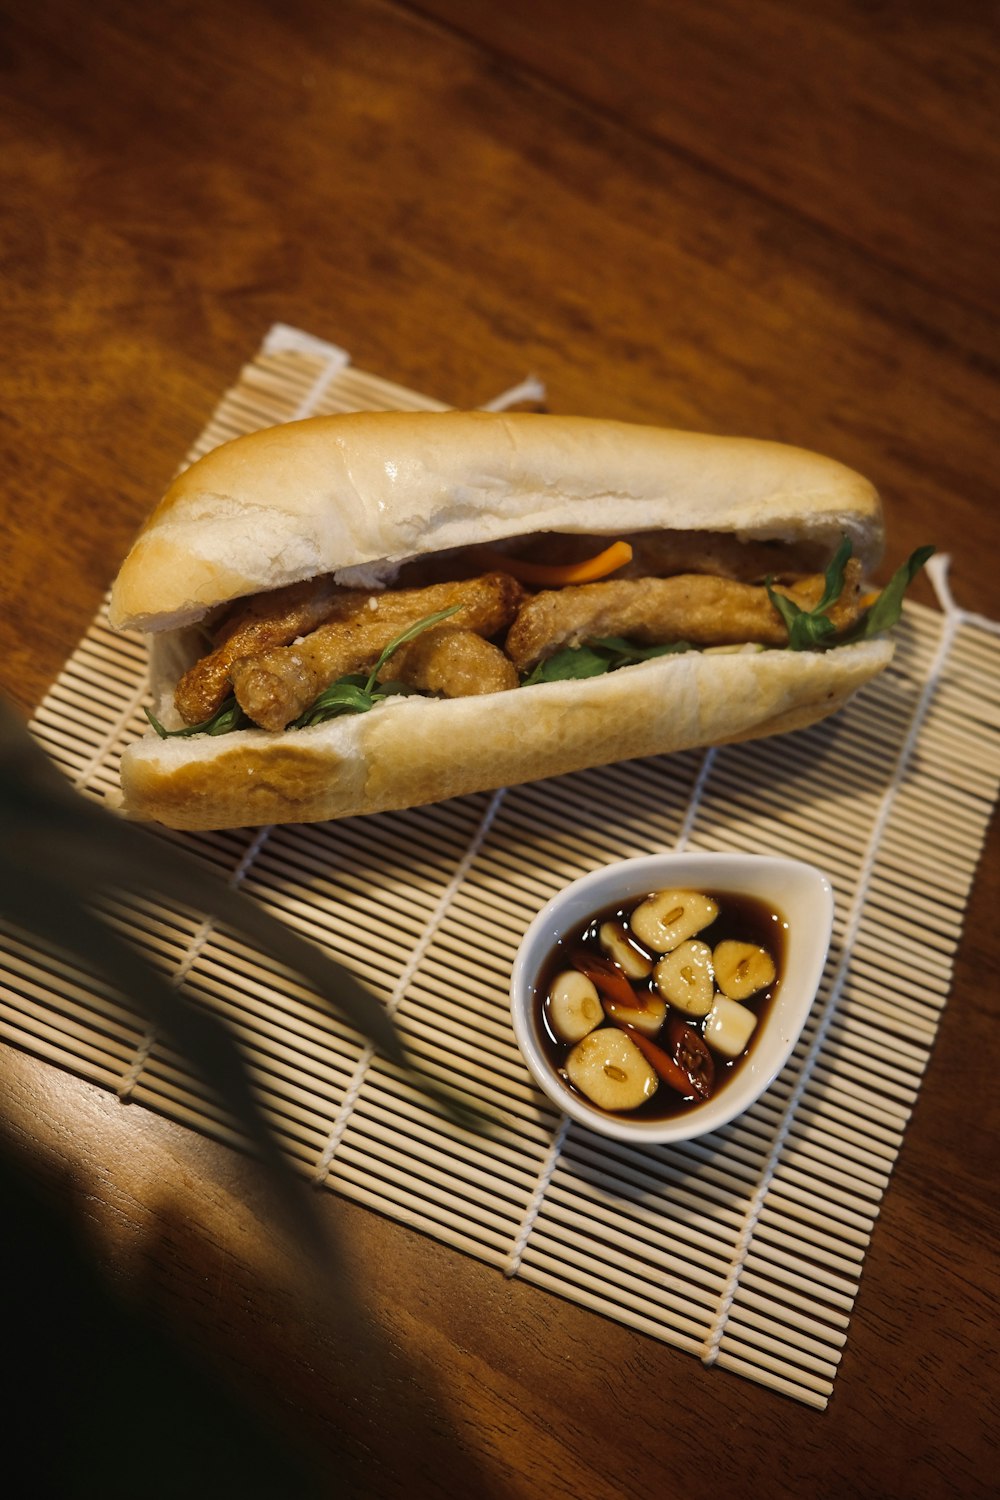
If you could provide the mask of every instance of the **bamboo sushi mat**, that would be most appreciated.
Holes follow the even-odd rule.
[[[868,1244],[947,998],[962,919],[1000,779],[1000,646],[996,624],[955,609],[939,559],[933,561],[942,610],[908,605],[890,671],[835,718],[804,732],[740,746],[639,761],[411,811],[331,823],[188,836],[165,833],[357,972],[385,999],[413,1053],[430,1071],[501,1117],[493,1135],[466,1134],[349,1029],[257,951],[188,914],[123,899],[113,917],[154,962],[233,1027],[274,1130],[296,1169],[334,1191],[553,1293],[819,1409],[830,1397]],[[836,889],[835,935],[816,1005],[791,1061],[758,1105],[720,1132],[684,1146],[636,1149],[605,1141],[560,1117],[534,1089],[517,1052],[506,1008],[509,969],[522,931],[539,906],[565,882],[611,859],[674,849],[789,853],[822,866]],[[60,958],[7,934],[0,956],[0,1034],[11,1043],[224,1142],[243,1144],[204,1086],[120,998]],[[98,800],[114,789],[122,747],[144,732],[145,658],[140,639],[112,635],[101,613],[33,718],[33,732],[73,783]],[[441,404],[353,369],[344,351],[278,324],[224,398],[190,457],[249,429],[311,414],[366,408],[438,408]],[[541,396],[530,380],[492,405]]]

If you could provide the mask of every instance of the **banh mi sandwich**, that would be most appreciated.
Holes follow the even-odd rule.
[[[882,551],[881,505],[871,484],[835,461],[780,444],[546,414],[357,413],[306,419],[243,436],[212,451],[178,477],[142,529],[112,589],[109,619],[115,628],[147,632],[151,640],[151,733],[125,751],[121,768],[123,810],[134,817],[188,830],[311,821],[412,806],[626,759],[732,742],[804,727],[833,712],[888,664],[893,647],[886,633],[915,560],[873,604],[863,579]]]

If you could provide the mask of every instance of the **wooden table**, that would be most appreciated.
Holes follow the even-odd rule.
[[[926,539],[949,551],[958,603],[996,617],[1000,540],[996,442],[1000,300],[996,120],[1000,38],[980,0],[916,6],[906,0],[672,0],[536,0],[499,6],[480,0],[210,0],[205,4],[4,0],[0,175],[5,223],[1,689],[26,712],[37,702],[88,624],[134,531],[239,367],[276,320],[343,344],[359,366],[457,405],[477,405],[530,371],[545,379],[551,409],[778,438],[830,453],[873,477],[884,495],[894,563]],[[324,1494],[605,1497],[705,1494],[707,1473],[724,1496],[972,1496],[991,1492],[996,1454],[997,837],[994,830],[969,909],[951,1000],[871,1247],[832,1404],[822,1415],[591,1315],[351,1205],[329,1200],[362,1288],[364,1338],[312,1297],[265,1216],[248,1162],[19,1052],[4,1051],[3,1132],[29,1185],[45,1188],[62,1235],[81,1234],[98,1290],[178,1343],[191,1391],[207,1390],[202,1448],[193,1427],[124,1430],[112,1401],[74,1469],[80,1493],[123,1493],[132,1481],[176,1494],[152,1438],[176,1457],[194,1446],[192,1493],[224,1492],[264,1428],[277,1431],[292,1494],[293,1455],[308,1452]],[[110,1311],[97,1338],[67,1315],[40,1340],[36,1306],[25,1320],[22,1369],[66,1380],[85,1404],[97,1367],[123,1403],[144,1377]],[[260,1458],[260,1493],[281,1494]]]

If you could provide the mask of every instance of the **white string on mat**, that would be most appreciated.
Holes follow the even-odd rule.
[[[448,883],[444,888],[402,972],[386,1007],[389,1017],[394,1015],[405,995],[456,894],[481,848],[507,791],[502,787],[493,794],[474,834]],[[325,1147],[316,1165],[313,1181],[319,1186],[326,1180],[333,1160],[376,1052],[375,1048],[370,1042],[362,1052],[333,1124]]]
[[[132,1062],[118,1087],[118,1096],[124,1103],[129,1100],[159,1036],[159,1028],[154,1024],[148,1027],[138,1045]],[[185,981],[196,961],[203,951],[216,925],[215,918],[206,918],[199,925],[170,981],[178,989]],[[264,826],[258,830],[228,882],[230,888],[236,890],[241,885],[257,854],[271,831],[270,826]]]
[[[954,607],[949,592],[939,593],[945,611],[935,654],[873,822],[851,904],[841,944],[841,953],[815,1035],[801,1066],[750,1203],[736,1244],[730,1270],[712,1323],[703,1343],[701,1358],[706,1367],[716,1362],[735,1299],[743,1267],[776,1169],[803,1096],[832,1025],[851,962],[853,947],[865,908],[866,898],[882,835],[902,783],[932,699],[937,690],[962,616]],[[943,569],[942,582],[947,578]]]
[[[955,621],[956,629],[958,623],[971,624],[992,634],[1000,634],[1000,621],[993,620],[983,615],[967,611],[956,604],[950,588],[949,575],[951,559],[949,554],[944,553],[932,555],[924,567],[931,581],[941,608],[947,619]]]
[[[139,679],[133,691],[124,701],[124,705],[94,749],[85,765],[73,778],[74,788],[79,791],[85,790],[96,776],[106,760],[120,740],[133,716],[137,713],[147,692],[147,683],[144,673]],[[70,673],[68,666],[59,675],[53,689],[56,693],[67,684]],[[101,615],[106,610],[108,599],[106,595],[101,607]]]
[[[324,359],[331,363],[338,363],[341,369],[349,363],[350,355],[341,347],[290,325],[276,322],[269,330],[259,352],[265,356],[300,353],[307,357]]]
[[[542,402],[547,394],[545,385],[534,376],[529,377],[484,404],[480,409],[487,412],[502,412],[522,402]]]
[[[675,852],[683,852],[687,846],[702,802],[704,791],[709,779],[717,757],[717,747],[709,747],[703,755],[695,783],[692,789],[683,824],[675,841],[674,848]]]
[[[535,1185],[504,1266],[504,1274],[509,1278],[517,1274],[529,1239],[544,1201],[563,1148],[570,1124],[570,1116],[562,1114],[538,1173]]]
[[[349,358],[345,351],[328,346],[330,351],[325,365],[317,374],[313,382],[288,420],[301,420],[313,415],[328,388],[349,362]]]

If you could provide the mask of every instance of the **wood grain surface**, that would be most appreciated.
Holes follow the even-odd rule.
[[[530,372],[545,381],[550,409],[783,439],[832,454],[871,476],[884,495],[890,542],[886,570],[925,540],[948,552],[958,603],[997,618],[1000,520],[997,498],[1000,33],[995,6],[976,0],[618,0],[419,0],[160,0],[0,1],[0,215],[3,223],[0,691],[28,713],[90,622],[132,536],[237,371],[277,320],[343,345],[360,367],[457,405],[476,405]],[[249,1164],[134,1105],[128,1108],[29,1056],[6,1049],[0,1119],[10,1152],[91,1258],[113,1303],[143,1316],[235,1403],[287,1448],[289,1484],[300,1458],[322,1494],[461,1496],[976,1496],[994,1493],[996,1462],[998,840],[994,829],[970,905],[951,998],[875,1234],[832,1402],[822,1415],[602,1320],[351,1205],[323,1203],[341,1229],[363,1308],[350,1328],[271,1229]],[[142,1481],[113,1462],[113,1420],[104,1468],[81,1461],[64,1493],[172,1492],[149,1456]],[[210,1493],[208,1459],[187,1492]]]

